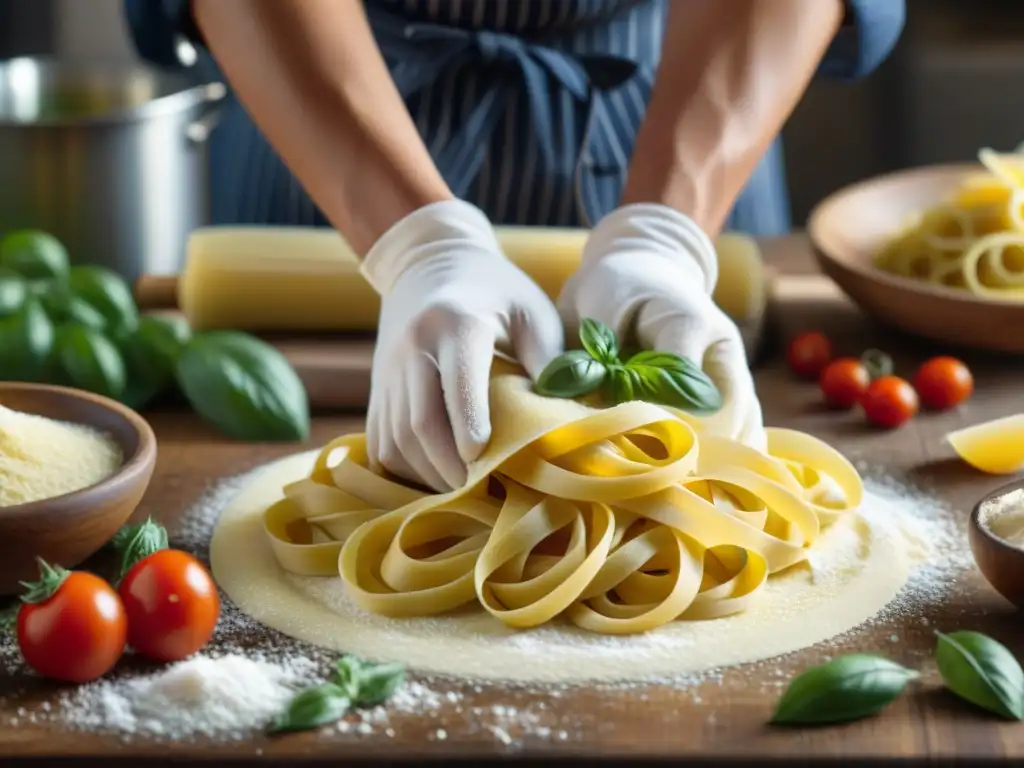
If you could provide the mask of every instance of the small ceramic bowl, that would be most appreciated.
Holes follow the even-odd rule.
[[[1024,329],[1024,301],[975,296],[965,290],[930,284],[881,271],[874,266],[874,259],[883,244],[903,227],[908,217],[945,201],[966,176],[984,171],[983,166],[966,164],[924,167],[881,176],[843,188],[819,203],[811,213],[807,229],[820,267],[862,310],[882,322],[915,335],[963,347],[1010,353],[1024,353],[1024,332],[1012,332],[1013,327]]]
[[[121,448],[125,461],[115,474],[89,487],[63,495],[24,504],[0,508],[0,595],[11,595],[21,591],[19,581],[34,580],[38,577],[37,556],[52,564],[72,569],[104,546],[135,511],[150,482],[157,454],[156,438],[149,424],[136,412],[110,399],[80,390],[39,384],[4,382],[0,384],[0,404],[13,410],[93,427],[108,434]]]
[[[969,540],[974,557],[979,569],[993,588],[1018,608],[1024,607],[1024,548],[1012,545],[1001,539],[981,523],[981,514],[984,506],[987,502],[1013,492],[1024,489],[1024,480],[1005,485],[989,493],[974,507],[969,520]]]

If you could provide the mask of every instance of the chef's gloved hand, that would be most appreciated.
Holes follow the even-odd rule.
[[[452,200],[424,206],[395,225],[377,241],[362,264],[361,272],[383,299],[373,363],[367,425],[367,446],[371,465],[442,492],[464,485],[467,464],[478,457],[490,439],[489,380],[495,349],[516,359],[534,379],[563,348],[563,331],[560,317],[550,298],[523,272],[504,256],[486,214],[467,202]]]
[[[699,364],[720,389],[724,407],[709,418],[713,430],[764,451],[766,441],[762,415],[739,330],[735,324],[711,299],[718,276],[717,254],[711,240],[692,219],[673,209],[658,204],[637,204],[619,208],[601,220],[589,235],[578,271],[567,282],[557,302],[568,333],[574,333],[582,317],[591,317],[609,326],[621,341],[633,339],[643,348],[675,353]]]

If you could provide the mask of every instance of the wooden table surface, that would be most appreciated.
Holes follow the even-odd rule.
[[[807,649],[767,665],[734,668],[687,691],[661,686],[608,692],[583,690],[555,697],[540,693],[511,693],[495,687],[465,687],[460,707],[444,707],[428,716],[395,719],[393,735],[320,734],[229,744],[122,742],[116,737],[68,732],[51,724],[32,724],[25,714],[56,700],[55,687],[21,674],[0,680],[0,756],[79,756],[267,760],[388,758],[453,757],[619,757],[633,762],[642,757],[850,758],[855,757],[1024,757],[1024,726],[997,722],[958,703],[936,685],[935,669],[926,665],[925,686],[899,700],[881,716],[847,726],[805,730],[775,730],[764,725],[781,690],[779,682],[828,655],[853,650],[884,651],[895,659],[917,664],[934,644],[933,629],[971,628],[989,633],[1024,657],[1024,622],[972,571],[956,587],[953,601],[926,609],[924,615],[855,631],[845,645]],[[921,416],[903,429],[889,433],[870,430],[856,417],[823,412],[814,386],[794,382],[777,353],[768,357],[756,372],[767,423],[802,429],[828,440],[849,455],[866,457],[912,479],[930,482],[964,517],[978,498],[1006,480],[979,474],[954,459],[941,437],[951,428],[1023,410],[1024,362],[962,354],[974,370],[978,388],[972,400],[956,413]],[[159,467],[137,516],[153,515],[173,529],[175,520],[216,480],[297,450],[296,445],[260,446],[227,442],[192,417],[177,411],[149,415],[159,438]],[[831,334],[842,351],[856,353],[870,345],[893,352],[903,372],[930,354],[948,351],[877,328],[837,297],[799,299],[792,292],[775,310],[776,340],[802,329],[819,328]],[[551,727],[533,734],[528,730],[508,744],[474,721],[473,709],[505,704],[536,708]],[[794,236],[765,244],[767,258],[785,274],[815,273],[805,240]],[[316,418],[310,445],[321,444],[337,434],[362,429],[360,415],[329,415]],[[811,281],[810,294],[820,293],[821,281]]]

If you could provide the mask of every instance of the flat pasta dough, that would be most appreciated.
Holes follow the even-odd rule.
[[[369,471],[362,434],[340,437],[322,450],[302,476],[273,470],[281,484],[271,489],[264,482],[257,516],[263,539],[258,547],[248,540],[252,521],[251,501],[234,504],[218,525],[211,551],[215,576],[245,611],[290,634],[354,651],[351,626],[333,640],[309,628],[325,623],[323,600],[305,601],[294,598],[295,577],[312,577],[361,609],[356,623],[368,628],[375,620],[394,619],[414,625],[416,617],[474,613],[509,631],[569,623],[595,635],[627,635],[708,619],[741,616],[759,603],[773,574],[797,578],[813,547],[837,521],[853,532],[863,491],[858,473],[837,451],[811,436],[789,430],[769,429],[767,454],[715,435],[717,423],[638,401],[600,410],[572,401],[540,397],[516,368],[498,361],[491,381],[492,439],[464,488],[448,494],[424,494]],[[244,564],[258,561],[273,574],[278,591]],[[874,593],[886,602],[893,592],[875,586]],[[261,583],[262,599],[251,594],[253,583]],[[295,611],[300,604],[313,613],[305,617]],[[246,525],[244,536],[230,527]]]

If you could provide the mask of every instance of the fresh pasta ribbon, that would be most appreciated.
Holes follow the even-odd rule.
[[[562,617],[587,630],[605,634],[641,633],[678,619],[711,619],[745,610],[769,576],[804,561],[824,527],[860,504],[863,488],[857,471],[841,454],[813,436],[786,429],[769,429],[767,453],[706,432],[698,419],[638,401],[598,410],[572,401],[542,398],[532,392],[529,380],[498,362],[491,384],[492,440],[484,456],[471,466],[466,487],[447,494],[424,494],[369,469],[364,435],[341,436],[323,448],[309,477],[285,486],[284,497],[265,510],[265,529],[278,562],[287,571],[300,575],[339,576],[350,597],[365,610],[395,618],[436,615],[476,604],[510,627],[533,628]]]
[[[985,148],[977,154],[987,172],[966,177],[950,200],[923,212],[909,221],[906,227],[883,246],[876,257],[875,266],[890,273],[938,285],[963,289],[977,295],[1008,300],[1024,300],[1024,158],[1019,147],[1014,154],[1001,154]]]

